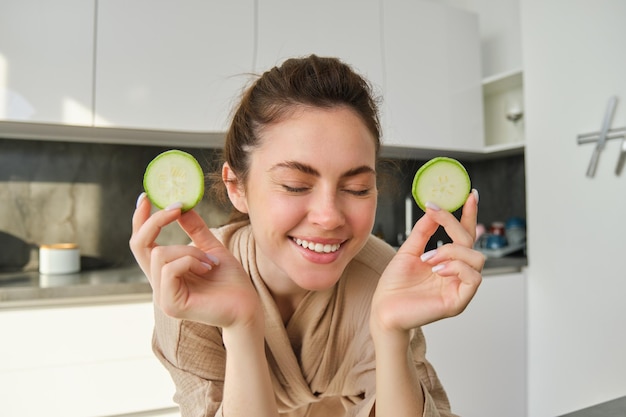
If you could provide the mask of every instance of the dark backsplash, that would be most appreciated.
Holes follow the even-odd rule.
[[[33,247],[43,244],[70,242],[79,244],[81,255],[91,258],[93,263],[102,262],[115,265],[126,265],[134,262],[128,244],[131,233],[131,219],[137,198],[142,190],[143,171],[150,160],[166,149],[161,147],[0,139],[0,231],[22,240]],[[198,206],[198,210],[211,226],[224,223],[227,216],[225,209],[204,199]],[[189,240],[176,226],[168,226],[160,237],[164,240],[185,243]],[[181,148],[195,155],[206,172],[214,152],[204,149],[193,149]]]
[[[478,222],[483,224],[488,228],[492,222],[500,221],[504,222],[510,217],[526,218],[525,173],[524,154],[470,162],[461,160],[468,171],[472,182],[472,187],[479,191],[480,198],[478,218]],[[386,241],[392,244],[397,244],[398,234],[404,232],[405,224],[405,198],[410,195],[414,174],[426,160],[394,160],[386,164],[381,171],[392,180],[383,182],[381,186],[377,220],[374,231],[382,234]],[[437,240],[449,241],[445,232],[439,231],[432,240],[430,246],[435,246]],[[415,203],[413,209],[413,219],[417,220],[423,213]],[[460,216],[460,211],[454,214]]]
[[[0,139],[0,230],[35,246],[42,244],[71,241],[79,244],[82,255],[106,260],[118,266],[134,262],[127,243],[131,233],[131,218],[137,197],[142,190],[142,178],[145,167],[152,158],[166,149],[161,147]],[[525,183],[523,155],[475,162],[462,161],[468,170],[474,187],[480,191],[479,222],[486,224],[513,216],[525,217]],[[381,233],[388,242],[395,245],[398,233],[404,231],[404,201],[410,190],[414,173],[426,161],[404,160],[393,160],[381,165],[381,187],[375,232]],[[224,223],[227,217],[227,209],[205,198],[197,208],[212,227]],[[215,156],[214,150],[183,148],[197,157],[204,169],[208,169]],[[187,238],[175,226],[164,230],[163,240],[185,242]],[[419,208],[414,204],[414,219],[421,215]]]

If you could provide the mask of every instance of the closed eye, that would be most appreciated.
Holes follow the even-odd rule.
[[[290,193],[302,193],[307,191],[311,188],[305,187],[294,187],[287,185],[283,184],[282,186],[284,190]]]
[[[370,194],[371,193],[371,189],[369,188],[361,190],[353,190],[349,189],[343,190],[346,192],[355,196],[359,196],[358,197],[362,196],[366,196]]]

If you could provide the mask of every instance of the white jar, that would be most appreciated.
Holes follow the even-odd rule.
[[[71,243],[57,243],[59,244],[41,245],[39,251],[39,272],[42,274],[68,274],[75,273],[80,271],[80,252],[77,244]]]

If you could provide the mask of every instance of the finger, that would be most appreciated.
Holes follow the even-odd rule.
[[[480,272],[470,267],[466,264],[460,261],[455,260],[446,263],[437,268],[436,273],[442,277],[449,279],[444,281],[447,285],[456,286],[451,291],[458,293],[458,300],[456,305],[453,309],[452,313],[456,315],[463,311],[476,293],[482,281],[482,276]]]
[[[204,252],[200,249],[194,246],[188,245],[172,245],[168,246],[159,246],[154,248],[152,252],[153,266],[158,267],[174,262],[179,259],[184,258],[194,259],[199,262],[207,264],[209,268],[218,265],[218,260],[210,254]]]
[[[474,240],[475,240],[476,234],[477,217],[478,209],[479,195],[477,189],[472,189],[470,194],[463,207],[462,214],[460,222]]]
[[[465,263],[457,260],[453,260],[444,264],[440,264],[438,268],[435,268],[435,273],[443,277],[456,277],[466,286],[469,291],[467,294],[472,296],[482,281],[482,274]]]
[[[132,219],[132,233],[136,233],[149,217],[150,215],[151,206],[145,192],[142,192],[139,196],[136,203],[136,208],[133,214]]]
[[[202,218],[194,210],[190,210],[182,215],[178,220],[181,227],[191,239],[194,245],[204,252],[209,252],[219,248],[223,248],[222,244],[213,234]]]
[[[170,224],[178,218],[181,213],[179,208],[159,210],[150,216],[149,214],[150,206],[142,202],[142,206],[135,211],[135,215],[133,219],[134,227],[132,239],[132,244],[139,249],[144,248],[152,248],[159,234],[164,227]],[[146,219],[146,213],[143,212],[148,209],[148,216]]]
[[[210,254],[205,253],[197,247],[189,245],[171,245],[167,246],[159,246],[154,248],[151,252],[151,270],[162,270],[164,266],[177,260],[183,258],[195,259],[198,262],[205,264],[210,269],[211,269],[218,264],[218,260]]]
[[[176,300],[181,296],[181,290],[185,285],[180,280],[186,280],[192,277],[200,277],[212,270],[215,265],[209,257],[198,249],[192,246],[187,245],[183,246],[163,246],[155,248],[151,260],[152,279],[152,284],[154,291],[154,296],[160,306],[176,304]]]
[[[150,216],[150,203],[145,200],[139,202],[139,206],[135,211],[133,218],[133,231],[129,243],[132,252],[144,273],[148,274],[150,269],[150,252],[156,245],[156,239],[163,228],[174,221],[180,214],[180,209],[166,210],[161,210]]]
[[[475,226],[473,233],[470,233],[460,221],[450,212],[441,209],[435,205],[427,203],[427,208],[425,217],[430,217],[432,221],[442,226],[452,241],[467,247],[472,247],[474,242]],[[467,213],[465,214],[468,218],[472,216],[472,213]],[[472,221],[471,220],[465,220],[466,224]],[[474,211],[474,218],[477,212],[478,211]],[[466,203],[467,205],[471,205],[473,203]],[[476,219],[473,220],[475,223]]]
[[[464,246],[455,244],[446,244],[438,248],[425,253],[421,257],[422,261],[427,263],[435,267],[453,260],[458,260],[468,265],[473,269],[479,272],[481,272],[484,266],[485,260],[485,256],[480,252]]]
[[[177,284],[176,281],[182,277],[187,277],[184,279],[188,279],[191,277],[203,277],[208,272],[212,270],[213,266],[205,260],[192,256],[185,256],[174,259],[162,266],[162,275],[161,290],[172,294]]]
[[[398,250],[398,253],[408,253],[421,255],[425,249],[426,245],[439,226],[431,217],[424,215],[417,221],[408,237]]]
[[[151,208],[150,202],[145,192],[142,192],[139,196],[136,203],[136,208],[132,217],[132,233],[129,242],[129,246],[134,256],[144,273],[148,276],[148,260],[146,257],[145,247],[142,243],[142,239],[140,235],[140,230],[150,216]]]

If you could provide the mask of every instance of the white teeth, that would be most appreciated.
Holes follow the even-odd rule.
[[[329,253],[334,252],[338,250],[341,244],[325,244],[310,242],[300,239],[293,239],[299,245],[310,250],[314,251],[318,253]]]

